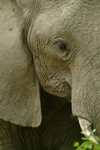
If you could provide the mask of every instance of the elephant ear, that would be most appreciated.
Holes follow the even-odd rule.
[[[3,6],[0,10],[0,36],[1,34],[0,38],[0,119],[14,123],[23,126],[29,126],[36,127],[40,125],[41,121],[41,113],[40,98],[39,85],[35,71],[33,62],[32,57],[22,40],[22,30],[23,20],[19,18],[19,13],[15,13],[17,12],[17,8],[15,4],[10,1],[5,1],[4,4],[2,0],[1,6]]]
[[[36,5],[39,4],[39,0],[15,0],[18,7],[24,11],[28,10],[30,8],[34,7],[34,9]]]
[[[33,0],[16,0],[16,2],[19,8],[23,9],[27,8],[27,4],[31,1]]]

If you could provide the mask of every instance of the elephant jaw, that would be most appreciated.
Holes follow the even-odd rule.
[[[78,117],[78,120],[83,133],[90,138],[89,139],[89,140],[96,144],[97,144],[99,143],[95,140],[94,135],[91,131],[92,131],[91,127],[91,123],[85,119],[81,118]]]

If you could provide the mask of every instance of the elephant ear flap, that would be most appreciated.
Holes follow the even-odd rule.
[[[32,0],[16,0],[17,5],[20,9],[24,10],[29,8],[32,4],[34,1]]]
[[[23,76],[21,76],[20,78],[19,74],[17,71],[9,76],[9,72],[7,76],[7,71],[4,75],[0,81],[0,119],[2,119],[18,125],[25,126],[36,127],[40,125],[41,121],[41,112],[40,99],[40,95],[39,84],[37,78],[33,69],[31,65],[30,67],[26,72],[25,70],[24,75],[22,71]],[[19,76],[19,77],[15,78],[17,76]]]
[[[28,1],[29,0],[16,0],[16,2],[19,8],[24,9],[27,7]]]
[[[27,47],[24,43],[22,39],[22,34],[23,22],[24,20],[22,16],[18,13],[14,3],[11,1],[7,1],[6,3],[1,2],[0,4],[2,4],[3,8],[0,12],[0,36],[1,34],[0,38],[0,119],[14,123],[23,126],[27,126],[36,127],[40,125],[41,121],[41,115],[40,96],[39,85],[37,77],[35,71],[33,62],[33,58],[29,51]],[[34,1],[32,0],[15,0],[14,2],[19,1],[19,6],[20,4],[23,8],[29,1]],[[16,11],[16,16],[14,11],[11,10],[15,7]]]

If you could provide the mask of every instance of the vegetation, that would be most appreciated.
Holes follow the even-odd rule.
[[[79,142],[75,142],[74,145],[74,146],[76,149],[77,150],[100,150],[100,144],[96,144],[89,140],[89,136],[84,135],[84,133],[82,132],[80,133],[85,136],[82,137],[83,142],[82,143],[81,145]],[[96,141],[97,142],[99,143],[100,142],[100,138],[97,136],[94,137]],[[96,132],[95,128],[92,132],[94,132],[92,133]]]

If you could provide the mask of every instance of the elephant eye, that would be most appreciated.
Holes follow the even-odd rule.
[[[57,41],[53,44],[55,45],[63,52],[65,52],[67,49],[67,45],[64,41],[60,40],[58,41]]]

